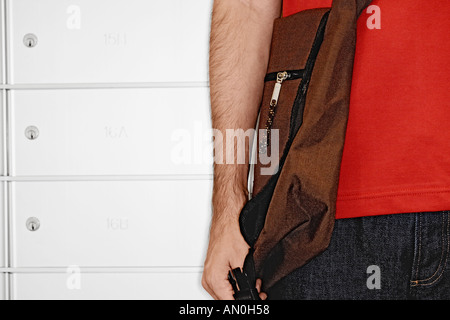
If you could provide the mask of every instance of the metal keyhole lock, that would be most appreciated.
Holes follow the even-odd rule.
[[[26,226],[29,231],[34,232],[38,230],[39,230],[40,226],[40,222],[37,218],[33,217],[32,217],[28,219],[26,223]]]
[[[33,140],[37,139],[39,135],[39,131],[37,127],[33,126],[28,126],[25,131],[25,135],[29,140]]]
[[[24,35],[23,41],[24,45],[29,48],[33,48],[37,45],[38,41],[38,40],[37,36],[31,33]]]
[[[25,35],[23,41],[24,45],[29,48],[33,48],[37,45],[38,41],[38,39],[36,35],[30,33]]]

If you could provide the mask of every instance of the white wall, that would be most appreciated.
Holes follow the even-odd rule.
[[[211,0],[1,0],[0,54],[0,299],[209,299],[200,284],[211,212],[212,160],[208,84],[208,46]]]

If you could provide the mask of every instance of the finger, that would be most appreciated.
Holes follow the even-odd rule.
[[[211,288],[208,283],[205,279],[206,278],[202,278],[202,285],[203,287],[207,292],[214,300],[218,300],[217,296],[215,295],[213,290]]]
[[[263,292],[261,292],[262,282],[262,280],[261,279],[257,279],[256,282],[256,288],[259,294],[259,296],[261,299],[262,300],[266,300],[267,298],[267,294]]]
[[[228,280],[228,279],[225,280],[219,283],[217,283],[217,285],[214,289],[215,294],[219,300],[234,300],[233,296],[234,292],[232,287]]]
[[[209,287],[207,291],[214,300],[219,300],[219,299],[212,289],[210,288]]]
[[[226,279],[222,278],[214,278],[209,279],[208,277],[203,277],[202,284],[205,290],[210,294],[213,299],[218,300],[234,300],[233,293],[234,293],[232,287],[227,278]]]
[[[235,300],[233,296],[233,292],[231,289],[231,291],[220,289],[216,289],[214,292],[215,300],[225,300],[223,301]]]
[[[257,279],[256,282],[256,288],[258,292],[259,293],[261,289],[262,284],[262,280],[261,279]]]

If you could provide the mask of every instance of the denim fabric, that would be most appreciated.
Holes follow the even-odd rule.
[[[450,299],[450,273],[449,266],[450,226],[450,211],[441,212],[411,213],[337,220],[329,248],[304,266],[298,269],[277,283],[268,293],[269,299],[280,299],[293,300],[312,299],[393,300],[418,299]]]

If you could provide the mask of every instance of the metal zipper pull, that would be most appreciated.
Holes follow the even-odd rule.
[[[266,122],[266,131],[264,135],[261,140],[260,153],[266,154],[267,148],[270,143],[270,133],[275,113],[283,82],[289,77],[289,73],[286,71],[277,73],[277,77],[273,92],[269,109],[269,114],[268,118]]]
[[[277,74],[277,78],[274,89],[271,101],[271,107],[276,107],[279,97],[283,81],[287,79],[288,78],[288,74],[285,70],[285,72],[281,72]]]

